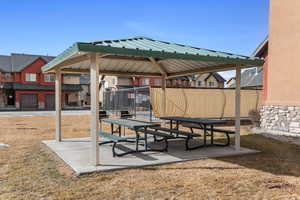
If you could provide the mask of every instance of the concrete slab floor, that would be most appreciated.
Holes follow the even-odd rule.
[[[244,148],[236,152],[233,146],[224,147],[216,146],[212,146],[190,151],[185,151],[184,140],[174,140],[169,142],[169,147],[168,152],[148,152],[131,154],[120,157],[112,157],[112,144],[100,145],[100,166],[94,166],[90,164],[90,138],[78,138],[76,139],[66,139],[61,142],[57,142],[54,140],[41,141],[46,145],[58,156],[75,171],[76,174],[79,175],[96,172],[101,172],[148,166],[187,161],[209,158],[213,158],[257,153],[260,151]],[[122,153],[122,150],[134,149],[136,144],[130,143],[123,143],[118,146],[117,151]],[[195,143],[202,142],[200,141],[194,141]],[[141,147],[141,149],[145,147]]]

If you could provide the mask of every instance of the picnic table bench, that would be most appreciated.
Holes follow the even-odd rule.
[[[227,120],[219,119],[212,119],[198,118],[178,117],[174,117],[170,116],[172,117],[162,117],[159,119],[168,120],[170,121],[170,129],[172,129],[173,121],[175,121],[177,126],[176,125],[176,130],[180,129],[179,128],[179,124],[188,123],[195,125],[194,129],[196,127],[203,130],[204,134],[203,133],[204,144],[191,148],[194,149],[199,148],[207,146],[207,136],[210,136],[210,145],[224,146],[228,146],[230,143],[230,139],[229,134],[234,134],[235,132],[227,130],[221,129],[216,129],[215,130],[214,125],[224,124],[227,123]],[[218,132],[225,133],[227,138],[227,143],[225,144],[214,144],[214,131]],[[208,134],[208,131],[210,131],[210,134]],[[192,129],[191,132],[193,132]]]
[[[143,130],[139,130],[139,132],[141,132],[145,134],[145,138],[146,142],[145,141],[146,149],[148,149],[147,135],[151,135],[154,136],[155,140],[153,141],[164,141],[165,145],[164,148],[160,149],[153,149],[152,147],[151,151],[168,151],[168,140],[170,139],[174,139],[175,137],[169,134],[164,133],[151,130],[141,129]],[[161,140],[157,140],[156,137],[160,137],[163,139]]]
[[[107,140],[109,141],[100,142],[99,145],[107,144],[109,143],[113,143],[112,151],[113,153],[113,157],[117,156],[121,156],[123,154],[120,154],[116,153],[115,148],[117,144],[117,143],[124,142],[133,142],[128,139],[132,139],[132,137],[122,137],[118,136],[108,133],[101,131],[100,130],[99,135],[103,138],[109,139]]]
[[[163,127],[151,127],[151,129],[153,129],[157,131],[158,130],[170,133],[171,134],[176,134],[176,137],[173,138],[184,138],[185,140],[185,146],[186,150],[191,150],[195,148],[196,147],[192,147],[189,145],[189,141],[195,137],[199,137],[201,136],[200,134],[196,134],[191,132],[183,131],[175,129],[171,129]],[[155,139],[156,141],[156,138]]]
[[[113,155],[116,156],[121,156],[132,153],[143,152],[148,151],[147,144],[147,134],[146,132],[145,137],[140,137],[140,132],[144,133],[143,130],[145,130],[149,127],[155,126],[159,126],[159,124],[156,124],[144,122],[134,120],[115,118],[107,118],[100,120],[103,122],[110,123],[112,128],[110,133],[101,132],[100,135],[101,136],[108,139],[109,141],[104,142],[99,145],[110,143],[113,143]],[[134,131],[136,136],[132,137],[124,136],[118,135],[120,136],[113,135],[114,132],[113,127],[114,124],[119,126],[123,126],[128,128]],[[116,153],[115,149],[118,142],[135,142],[136,146],[135,150],[131,150],[123,153]],[[140,151],[139,147],[139,143],[142,139],[145,141],[145,145],[144,143],[145,149]],[[130,139],[134,139],[134,141],[132,140]]]

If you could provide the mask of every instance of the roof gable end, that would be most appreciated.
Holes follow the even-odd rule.
[[[47,63],[53,59],[55,58],[51,56],[34,55],[28,54],[22,54],[12,53],[11,56],[12,68],[12,72],[19,72],[23,70],[28,66],[35,62],[39,58],[44,60]]]

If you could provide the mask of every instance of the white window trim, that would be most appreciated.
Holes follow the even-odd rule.
[[[150,83],[150,79],[149,78],[146,78],[142,79],[142,84],[145,85],[149,85]]]
[[[155,81],[155,85],[157,85],[157,86],[161,85],[161,79],[155,79],[154,83]]]
[[[25,81],[28,82],[36,82],[37,80],[37,74],[35,73],[26,73],[25,76]]]

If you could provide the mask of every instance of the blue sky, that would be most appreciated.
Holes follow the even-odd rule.
[[[190,0],[184,1],[180,0],[166,1],[161,0],[143,1],[139,0],[115,1],[69,0],[64,1],[50,0],[46,1],[30,0],[23,1],[19,0],[2,0],[0,10],[0,55],[7,55],[13,52],[22,53],[56,55],[75,42],[108,39],[124,38],[138,36],[145,36],[156,39],[174,42],[212,49],[247,55],[251,54],[268,33],[268,0]],[[232,71],[222,74],[227,78],[233,75]]]

